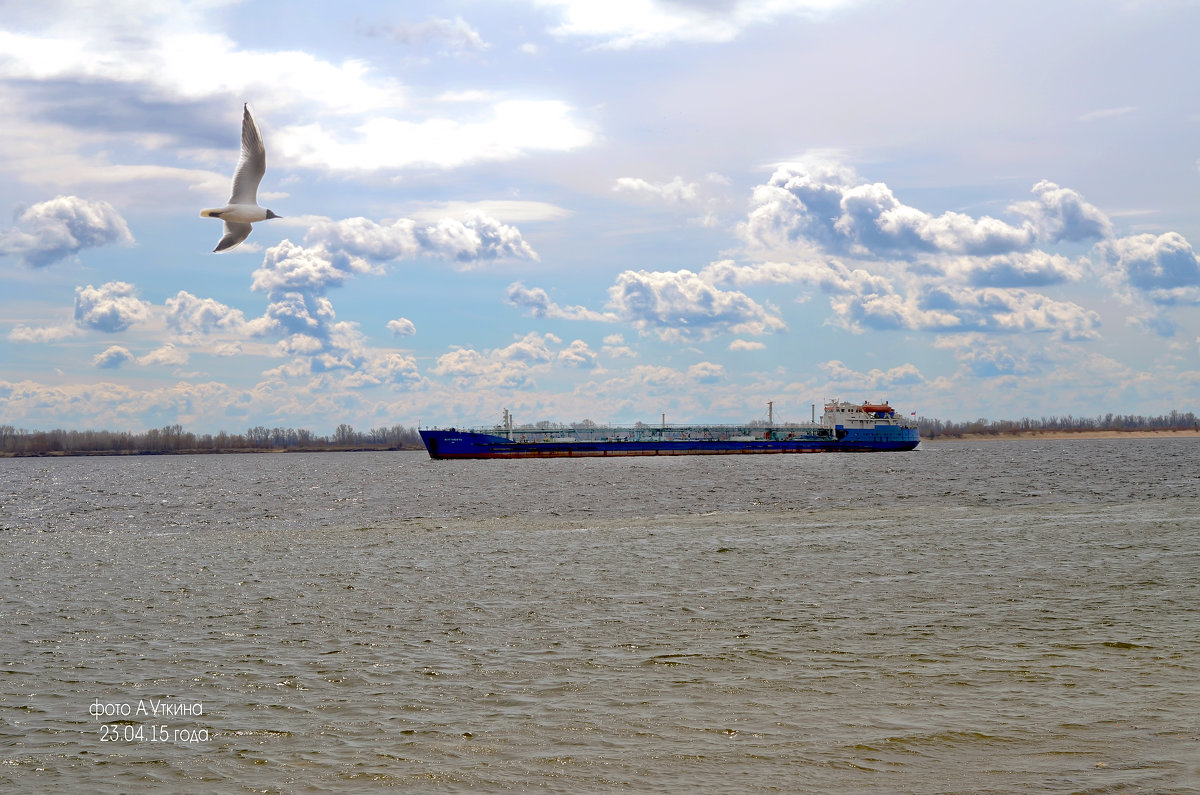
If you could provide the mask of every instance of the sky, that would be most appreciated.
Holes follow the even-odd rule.
[[[137,431],[177,423],[198,434],[262,426],[312,429],[496,424],[506,408],[520,422],[740,422],[758,419],[805,420],[824,399],[889,400],[901,413],[957,421],[1196,411],[1200,384],[1200,3],[1170,0],[956,2],[944,0],[480,0],[308,4],[203,0],[0,3],[0,425]],[[235,250],[214,254],[222,224],[198,213],[226,202],[239,151],[242,103],[248,103],[263,133],[268,163],[258,202],[276,213]]]

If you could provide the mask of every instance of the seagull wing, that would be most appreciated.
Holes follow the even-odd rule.
[[[252,224],[224,221],[224,235],[213,252],[219,252],[236,246],[246,239],[252,230]]]
[[[259,129],[249,110],[248,105],[244,105],[241,154],[234,174],[231,198],[228,204],[257,204],[256,194],[260,182],[265,172],[266,164],[265,149]]]

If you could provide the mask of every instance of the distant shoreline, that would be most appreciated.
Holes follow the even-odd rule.
[[[322,453],[421,451],[424,447],[406,446],[383,446],[356,445],[346,446],[287,447],[198,449],[160,450],[105,450],[5,452],[0,452],[0,458],[54,458],[77,457],[133,457],[148,456],[215,455]]]
[[[921,442],[1001,441],[1059,440],[1107,439],[1152,439],[1175,438],[1200,438],[1200,429],[1151,430],[1132,429],[1130,430],[1036,430],[1014,432],[976,433],[967,433],[959,435],[938,435],[934,437],[922,437]]]

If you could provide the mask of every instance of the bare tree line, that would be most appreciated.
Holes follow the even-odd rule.
[[[175,424],[138,433],[97,430],[69,430],[31,431],[0,423],[0,456],[57,455],[103,455],[291,451],[424,449],[416,428],[400,425],[360,431],[343,422],[329,436],[320,436],[306,429],[254,426],[241,433],[194,434]],[[1165,415],[1147,416],[1108,413],[1094,417],[1056,416],[1015,420],[978,420],[958,422],[921,417],[918,422],[922,438],[1050,432],[1169,430],[1200,430],[1200,420],[1194,412],[1172,411]]]
[[[0,423],[0,455],[14,456],[35,455],[99,455],[248,452],[271,451],[343,450],[352,449],[377,450],[423,449],[417,429],[400,425],[376,428],[362,432],[343,422],[330,436],[319,436],[306,429],[255,426],[242,433],[195,434],[176,424],[137,433],[96,430],[69,430],[31,431]]]
[[[1156,416],[1127,415],[1110,413],[1094,417],[1054,416],[1039,419],[1025,418],[1018,420],[997,420],[979,419],[967,422],[955,422],[921,417],[918,422],[921,438],[931,439],[944,436],[1016,434],[1056,431],[1061,432],[1175,430],[1200,430],[1200,421],[1194,413],[1173,410],[1167,414]]]

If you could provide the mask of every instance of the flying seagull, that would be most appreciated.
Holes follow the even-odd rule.
[[[252,223],[280,217],[270,210],[262,208],[257,204],[257,190],[266,168],[265,150],[260,132],[246,104],[244,106],[241,154],[234,174],[231,197],[225,207],[201,210],[201,217],[221,218],[224,223],[224,235],[213,252],[218,252],[235,247],[247,238],[252,229]]]

